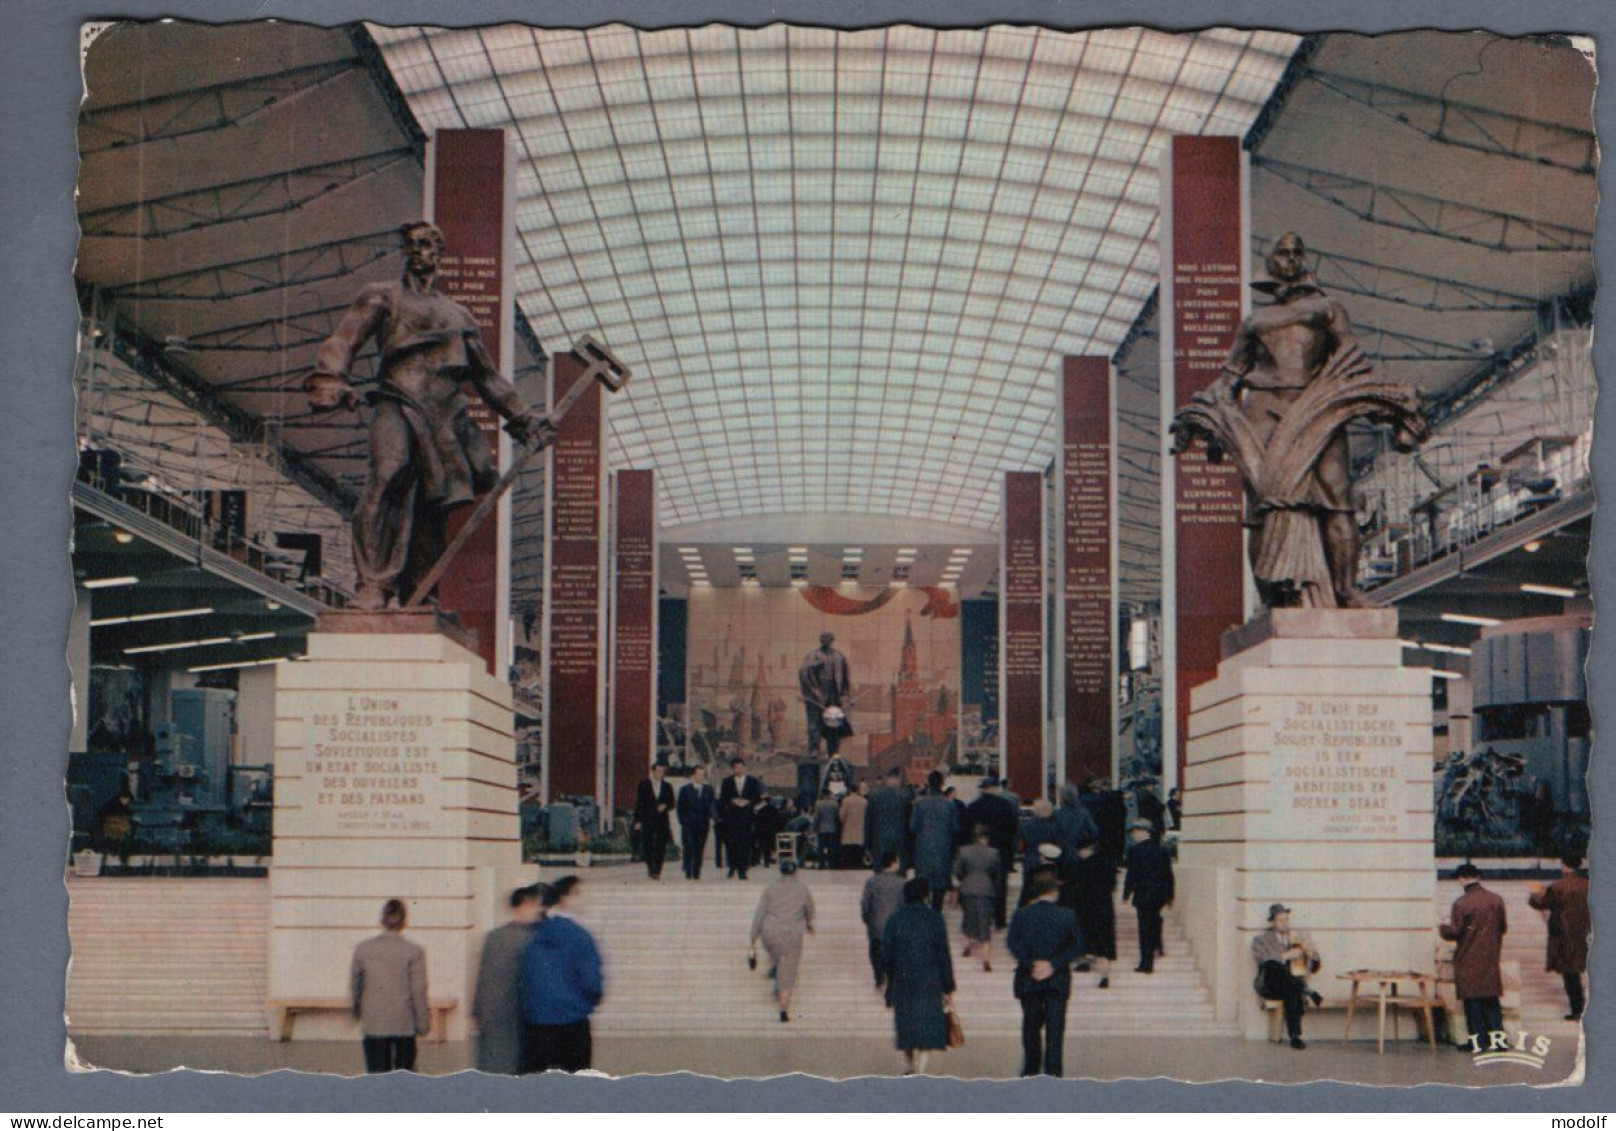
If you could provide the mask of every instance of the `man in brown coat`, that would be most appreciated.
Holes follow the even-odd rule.
[[[1533,909],[1549,911],[1546,970],[1561,973],[1571,1011],[1565,1020],[1580,1020],[1586,1004],[1582,976],[1586,966],[1591,922],[1588,901],[1589,881],[1580,874],[1581,857],[1572,853],[1561,858],[1562,878],[1545,889],[1534,883],[1528,902]]]
[[[1482,887],[1480,869],[1466,862],[1454,874],[1464,887],[1464,894],[1452,904],[1450,921],[1439,926],[1440,937],[1457,943],[1453,959],[1457,996],[1463,1001],[1467,1028],[1472,1035],[1488,1034],[1503,1030],[1501,1003],[1502,981],[1500,966],[1502,939],[1507,930],[1505,902],[1496,894]]]

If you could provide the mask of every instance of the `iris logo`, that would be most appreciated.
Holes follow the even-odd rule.
[[[1551,1046],[1551,1039],[1545,1035],[1534,1035],[1524,1030],[1517,1031],[1512,1042],[1509,1033],[1498,1029],[1487,1034],[1472,1034],[1469,1039],[1473,1063],[1478,1066],[1500,1063],[1514,1063],[1542,1069]]]

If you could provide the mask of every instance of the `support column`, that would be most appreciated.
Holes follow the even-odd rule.
[[[1182,782],[1190,691],[1216,674],[1222,632],[1243,622],[1246,611],[1242,485],[1232,462],[1208,463],[1202,439],[1182,456],[1169,456],[1166,424],[1176,410],[1217,378],[1244,313],[1248,269],[1247,162],[1237,137],[1174,136],[1163,171],[1161,290],[1163,528],[1163,789]]]
[[[1042,797],[1046,793],[1043,722],[1044,656],[1043,477],[1037,472],[1008,472],[1005,476],[1000,614],[1002,648],[1000,668],[1001,766],[1013,789],[1023,799]]]
[[[562,796],[587,796],[604,803],[606,787],[603,769],[606,723],[605,690],[605,536],[604,525],[606,477],[603,464],[604,414],[599,384],[586,376],[584,363],[569,350],[553,358],[551,404],[557,403],[576,380],[589,380],[592,387],[575,403],[559,427],[559,437],[550,454],[545,612],[545,735],[542,795],[547,802]]]
[[[612,640],[612,731],[611,754],[613,795],[608,806],[622,809],[632,803],[638,782],[646,776],[655,752],[655,690],[658,598],[654,471],[626,470],[614,474],[616,493],[614,544],[614,573],[615,595]]]
[[[77,754],[87,751],[90,706],[91,652],[91,626],[93,599],[93,592],[78,585],[75,589],[75,599],[70,621],[66,658],[70,670],[73,714],[68,753]]]
[[[1114,380],[1108,358],[1101,356],[1065,357],[1061,384],[1063,439],[1060,467],[1059,604],[1061,615],[1061,701],[1057,714],[1064,718],[1063,774],[1066,781],[1081,783],[1092,777],[1112,777],[1116,726],[1117,632],[1114,432],[1113,428]]]
[[[446,250],[438,270],[441,291],[466,307],[476,320],[484,344],[500,373],[510,380],[514,312],[513,293],[507,279],[511,258],[506,251],[512,228],[505,135],[500,129],[443,129],[432,135],[426,211],[445,236]],[[499,505],[495,515],[474,533],[438,586],[441,607],[455,612],[464,626],[476,633],[477,647],[489,673],[503,679],[510,661],[509,590],[510,523],[508,495]],[[477,397],[469,397],[471,415],[493,447],[498,468],[510,460],[510,443],[496,414]],[[448,537],[452,537],[471,510],[467,506],[451,517]]]

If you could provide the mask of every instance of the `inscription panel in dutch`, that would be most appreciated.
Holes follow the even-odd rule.
[[[1405,713],[1397,702],[1305,696],[1280,701],[1274,713],[1271,746],[1272,815],[1288,838],[1400,839],[1419,835],[1408,812],[1408,729]]]

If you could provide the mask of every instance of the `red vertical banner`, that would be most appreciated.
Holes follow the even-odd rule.
[[[1164,370],[1172,379],[1162,381],[1165,419],[1218,377],[1242,318],[1247,251],[1243,158],[1238,137],[1174,136],[1164,183],[1166,189],[1161,317]],[[1216,676],[1222,632],[1244,621],[1243,491],[1238,473],[1232,462],[1208,463],[1204,442],[1198,439],[1190,451],[1164,461],[1171,512],[1167,522],[1168,560],[1172,562],[1164,608],[1168,639],[1175,652],[1167,674],[1173,689],[1165,705],[1172,713],[1171,728],[1163,734],[1173,742],[1177,781],[1182,779],[1190,690]]]
[[[1065,778],[1073,783],[1112,775],[1113,711],[1116,678],[1114,647],[1116,628],[1114,589],[1112,402],[1110,363],[1104,355],[1064,358],[1061,393],[1063,431],[1060,470],[1060,590]]]
[[[547,625],[546,781],[548,801],[563,795],[598,796],[604,715],[602,699],[604,618],[602,405],[599,383],[585,376],[585,366],[571,351],[557,354],[553,362],[552,403],[559,401],[576,380],[590,380],[592,387],[582,395],[562,421],[552,456],[548,513],[550,563],[545,604]]]
[[[1004,495],[1001,606],[1000,724],[1002,748],[1001,768],[1015,792],[1025,799],[1045,795],[1043,720],[1044,716],[1043,505],[1043,476],[1035,472],[1008,472],[1005,478]]]
[[[476,320],[485,346],[502,373],[508,373],[504,330],[506,299],[504,292],[506,155],[504,131],[497,129],[444,129],[433,135],[431,216],[444,235],[445,249],[439,268],[439,285],[444,293],[466,307]],[[503,511],[483,524],[473,535],[437,588],[441,606],[456,613],[466,627],[476,632],[479,651],[491,674],[502,675],[499,658],[500,626],[506,617],[500,573],[508,567],[503,560],[500,525],[507,521]],[[474,394],[468,397],[472,418],[486,434],[498,460],[501,420]],[[472,509],[466,506],[450,518],[450,538]]]
[[[654,472],[647,470],[626,470],[615,473],[616,496],[614,541],[615,597],[612,679],[612,770],[615,807],[622,808],[632,803],[639,780],[647,775],[655,751],[654,716],[657,594]]]

